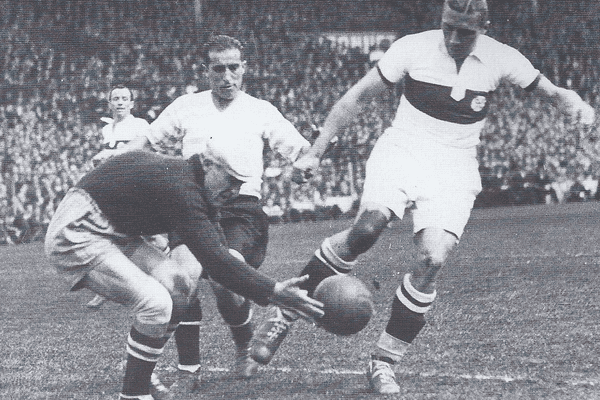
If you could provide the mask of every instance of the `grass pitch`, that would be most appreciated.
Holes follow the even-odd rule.
[[[600,202],[555,206],[537,206],[475,210],[459,246],[440,275],[437,300],[428,316],[429,323],[399,366],[398,377],[402,392],[396,396],[377,396],[368,391],[364,372],[371,347],[386,324],[392,297],[408,264],[414,260],[410,220],[394,222],[373,249],[359,260],[355,273],[373,292],[377,312],[365,330],[350,337],[337,337],[302,321],[298,322],[269,366],[261,368],[255,380],[238,381],[229,376],[235,350],[216,310],[212,296],[206,284],[202,295],[204,318],[201,329],[202,385],[197,392],[182,395],[181,399],[360,399],[383,398],[418,399],[600,399],[600,320],[599,277]],[[88,290],[69,294],[64,283],[47,264],[41,242],[29,245],[0,248],[0,399],[116,399],[121,386],[125,341],[131,320],[126,308],[108,303],[98,311],[89,311],[84,304],[93,296]],[[269,254],[261,270],[279,279],[297,275],[324,237],[348,227],[350,220],[272,226]],[[157,369],[167,385],[175,380],[176,351],[170,343]],[[269,316],[268,310],[256,307],[256,322]]]

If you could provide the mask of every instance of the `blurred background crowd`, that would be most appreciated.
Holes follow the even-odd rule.
[[[312,125],[319,126],[335,101],[371,68],[390,42],[384,39],[366,49],[326,38],[329,31],[342,38],[345,32],[393,31],[397,37],[438,26],[442,0],[372,0],[361,2],[350,0],[173,0],[84,1],[80,0],[30,0],[25,2],[3,1],[0,16],[0,243],[27,242],[41,238],[57,204],[68,189],[92,166],[91,159],[101,148],[101,117],[108,116],[106,96],[110,86],[123,82],[134,90],[136,103],[133,114],[151,121],[173,100],[184,93],[206,89],[200,59],[202,41],[211,33],[226,33],[244,41],[249,67],[244,89],[252,95],[272,102],[308,139],[312,134]],[[533,99],[519,89],[503,84],[495,95],[479,150],[484,189],[477,200],[476,207],[592,200],[598,196],[599,144],[596,130],[587,131],[546,104]],[[600,3],[590,0],[567,2],[560,0],[488,0],[491,9],[489,35],[522,51],[553,83],[576,90],[582,97],[600,111]],[[365,162],[376,139],[390,123],[402,90],[401,84],[386,97],[373,102],[324,158],[321,170],[310,183],[299,186],[289,181],[290,167],[271,154],[265,154],[266,173],[263,194],[265,209],[274,221],[334,218],[354,212],[361,191]]]

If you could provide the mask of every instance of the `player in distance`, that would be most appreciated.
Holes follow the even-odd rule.
[[[116,85],[108,92],[108,107],[113,118],[102,118],[103,121],[108,123],[102,129],[102,142],[103,150],[96,155],[93,159],[95,166],[114,155],[119,153],[117,150],[134,139],[147,136],[150,129],[150,125],[145,119],[135,117],[131,113],[135,103],[133,93],[130,88],[124,85]]]
[[[402,37],[395,42],[378,63],[335,104],[326,119],[320,135],[309,152],[295,163],[295,167],[310,172],[315,170],[331,138],[342,133],[373,98],[404,78],[404,91],[393,122],[378,140],[367,163],[364,187],[359,212],[351,227],[325,239],[301,274],[309,274],[309,280],[301,285],[311,295],[320,281],[333,274],[347,274],[351,272],[359,256],[371,248],[385,229],[393,215],[402,218],[407,208],[412,207],[414,242],[418,250],[419,260],[404,275],[393,297],[391,315],[386,326],[373,347],[367,374],[372,389],[380,394],[397,393],[400,389],[395,379],[394,367],[425,325],[425,315],[436,298],[436,276],[458,243],[471,212],[475,198],[481,189],[476,149],[489,107],[490,97],[502,79],[549,100],[567,114],[587,125],[594,123],[595,112],[575,91],[557,87],[545,77],[518,51],[487,36],[488,10],[486,0],[445,0],[439,29]],[[260,326],[251,355],[262,364],[267,364],[284,339],[296,317],[290,312],[278,310],[276,315]]]
[[[197,295],[197,287],[202,268],[198,263],[178,264],[142,237],[169,232],[176,232],[196,259],[200,261],[213,279],[229,290],[264,306],[270,303],[292,308],[309,319],[323,316],[322,304],[306,296],[306,292],[296,286],[308,277],[278,282],[260,273],[230,252],[217,222],[219,207],[238,193],[241,185],[253,176],[242,148],[219,138],[208,140],[206,152],[201,156],[194,156],[187,160],[138,151],[129,152],[109,159],[83,177],[77,185],[69,191],[55,212],[46,235],[45,250],[54,266],[69,282],[72,290],[86,288],[112,301],[130,307],[135,316],[127,342],[127,361],[121,399],[151,400],[151,375],[166,343]]]

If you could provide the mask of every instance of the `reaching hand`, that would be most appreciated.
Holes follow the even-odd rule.
[[[312,322],[318,319],[324,315],[323,307],[323,303],[309,297],[306,290],[299,289],[298,285],[307,280],[310,276],[306,275],[302,277],[292,278],[285,281],[276,283],[271,302],[279,306],[293,310],[302,317]]]
[[[582,102],[582,104],[578,111],[579,113],[580,122],[585,125],[589,126],[595,123],[595,111],[593,107],[592,107],[588,104],[584,102]]]
[[[295,183],[299,184],[303,184],[313,177],[313,175],[312,170],[308,169],[309,170],[304,170],[297,168],[294,167],[292,173],[291,180]]]
[[[320,158],[307,153],[298,159],[293,165],[294,169],[292,175],[292,180],[296,183],[300,184],[304,183],[309,179],[313,177],[314,172],[318,169],[320,162]]]
[[[109,158],[113,156],[113,155],[110,150],[104,149],[101,151],[92,158],[93,166],[96,167],[105,161]]]

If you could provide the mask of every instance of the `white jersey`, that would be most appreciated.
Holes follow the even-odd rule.
[[[103,147],[106,149],[115,149],[128,142],[138,137],[148,136],[150,125],[145,119],[137,118],[132,115],[129,115],[121,121],[117,121],[110,119],[102,119],[109,122],[109,123],[102,128],[103,142]]]
[[[396,129],[399,135],[414,135],[426,141],[433,140],[448,146],[460,148],[470,148],[477,146],[489,106],[490,96],[503,78],[525,89],[536,83],[540,73],[520,52],[485,35],[479,35],[473,51],[465,60],[458,74],[455,60],[447,53],[442,30],[433,30],[399,38],[390,48],[377,64],[383,78],[393,83],[405,78],[405,88],[392,127]]]
[[[260,198],[263,170],[263,156],[265,140],[271,149],[290,161],[295,161],[303,149],[307,148],[311,145],[282,114],[269,102],[255,98],[241,91],[233,102],[224,110],[218,109],[213,102],[211,90],[203,92],[183,95],[167,107],[152,124],[148,139],[157,150],[165,152],[169,150],[173,143],[181,143],[181,152],[184,158],[203,153],[208,139],[213,136],[227,136],[236,141],[242,140],[246,143],[249,154],[247,158],[253,162],[254,178],[242,186],[240,193]]]

